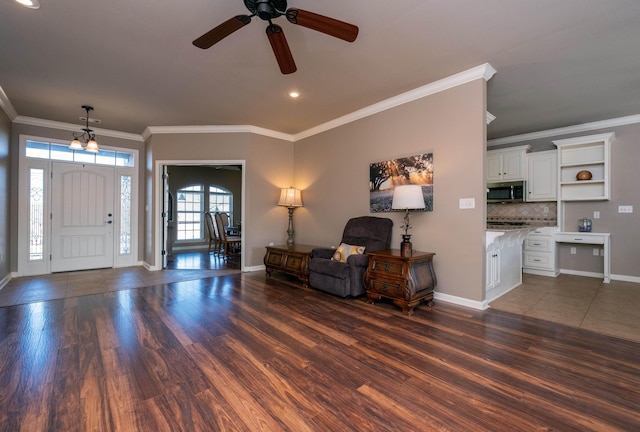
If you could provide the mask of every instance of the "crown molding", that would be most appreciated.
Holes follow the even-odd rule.
[[[81,125],[59,122],[55,121],[23,116],[18,116],[12,121],[15,123],[56,129],[70,131],[72,131],[85,126]],[[135,141],[144,141],[141,135],[99,128],[94,128],[90,128],[98,135]]]
[[[14,119],[19,116],[13,107],[9,99],[4,91],[0,85],[0,106],[4,111],[12,122]]]
[[[546,130],[530,133],[495,139],[487,141],[487,146],[489,147],[547,138],[556,137],[562,135],[577,133],[587,132],[600,129],[609,128],[627,125],[640,123],[640,114],[605,120],[586,123],[560,128]]]
[[[145,141],[154,134],[222,133],[252,133],[291,142],[297,141],[381,112],[478,79],[490,80],[496,71],[488,62],[478,66],[382,101],[325,123],[316,126],[294,135],[250,125],[214,125],[192,126],[148,126],[141,135],[97,128],[91,128],[100,135],[137,141]],[[78,129],[78,125],[17,115],[10,102],[0,87],[0,104],[12,121],[16,123],[66,130]]]
[[[338,127],[375,114],[451,88],[479,79],[489,80],[497,71],[488,63],[481,65],[442,79],[426,85],[390,98],[330,121],[304,131],[294,135],[294,142]]]
[[[150,126],[146,128],[142,135],[143,139],[146,140],[153,134],[182,134],[205,133],[251,133],[270,137],[292,142],[294,141],[293,135],[259,127],[248,125],[204,125],[200,126]]]

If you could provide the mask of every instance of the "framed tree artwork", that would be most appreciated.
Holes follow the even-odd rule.
[[[397,159],[370,163],[370,213],[396,211],[392,210],[393,190],[395,186],[412,184],[421,186],[425,203],[424,211],[433,211],[433,153],[426,153]]]

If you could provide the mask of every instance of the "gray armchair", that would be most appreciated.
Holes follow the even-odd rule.
[[[344,228],[341,243],[357,246],[365,246],[365,255],[354,254],[347,257],[346,262],[335,261],[331,259],[336,249],[324,248],[316,248],[312,250],[309,263],[309,283],[311,287],[343,297],[363,295],[366,291],[363,281],[363,277],[368,265],[367,251],[373,251],[389,249],[391,240],[393,221],[387,218],[364,216],[350,219]]]

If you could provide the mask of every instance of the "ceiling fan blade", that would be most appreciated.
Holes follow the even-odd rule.
[[[238,15],[231,18],[206,33],[192,42],[194,46],[203,49],[207,49],[239,29],[250,23],[251,17],[247,15]]]
[[[353,42],[357,37],[359,30],[357,26],[341,21],[311,12],[293,8],[286,10],[286,17],[291,23],[312,29],[349,42]]]
[[[282,74],[290,74],[296,71],[297,69],[286,39],[281,27],[275,24],[271,24],[267,27],[266,32]]]

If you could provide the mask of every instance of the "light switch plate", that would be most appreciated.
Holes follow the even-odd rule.
[[[459,199],[459,208],[462,209],[471,209],[475,208],[475,199],[473,198],[461,198],[463,199]]]
[[[620,205],[622,206],[618,206],[618,213],[633,213],[633,206],[631,205]]]

